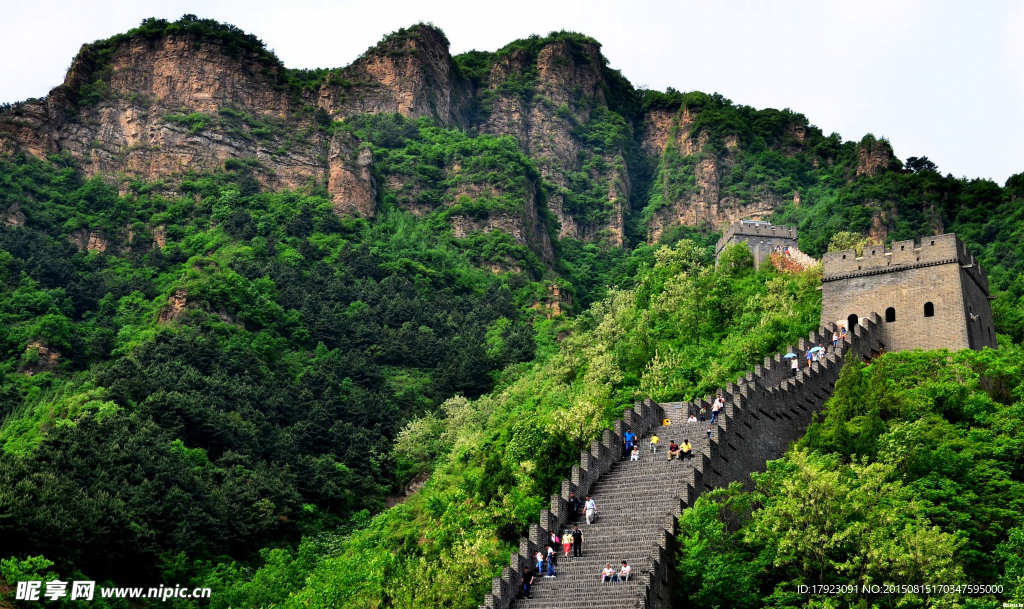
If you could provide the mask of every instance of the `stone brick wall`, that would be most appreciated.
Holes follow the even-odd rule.
[[[823,285],[822,324],[846,324],[850,316],[860,317],[871,311],[878,312],[882,319],[882,341],[887,351],[948,348],[952,349],[996,347],[987,280],[981,268],[954,233],[924,239],[919,246],[910,241],[893,242],[891,249],[880,246],[867,246],[859,258],[851,251],[826,253],[823,262]],[[926,303],[931,303],[933,316],[925,317]]]
[[[788,247],[797,248],[797,240],[796,227],[776,226],[761,222],[750,222],[742,221],[733,223],[725,232],[716,245],[716,262],[725,246],[740,243],[746,243],[750,249],[754,258],[755,268],[759,268],[769,257],[776,247],[783,248]]]
[[[850,357],[868,359],[881,352],[881,320],[873,313],[862,318],[850,333],[848,341],[833,350],[830,339],[835,325],[825,325],[788,350],[798,355],[801,366],[794,377],[781,353],[767,359],[764,364],[717,391],[727,402],[711,440],[699,436],[693,439],[695,463],[683,488],[637,489],[638,492],[671,493],[678,497],[678,504],[666,518],[663,532],[651,550],[655,565],[651,572],[640,575],[645,590],[641,605],[646,609],[668,609],[671,605],[672,563],[680,513],[706,491],[726,487],[735,480],[750,486],[752,473],[765,470],[766,461],[782,457],[790,444],[802,437],[815,412],[820,411],[831,394],[844,362]],[[486,595],[481,609],[508,609],[519,593],[523,568],[532,564],[531,557],[549,536],[551,530],[559,531],[567,521],[567,501],[570,491],[585,497],[592,486],[621,456],[622,435],[627,425],[642,439],[659,426],[669,407],[695,413],[702,402],[709,406],[714,395],[690,402],[658,404],[648,399],[637,403],[609,430],[605,430],[601,441],[593,441],[590,451],[582,453],[580,465],[573,467],[571,478],[562,482],[560,494],[551,496],[551,508],[541,510],[540,524],[530,525],[529,538],[521,538],[519,550],[511,554],[510,563],[492,583],[492,591]],[[806,366],[805,351],[820,343],[829,345],[825,359]]]

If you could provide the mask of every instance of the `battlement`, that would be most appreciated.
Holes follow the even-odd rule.
[[[728,227],[716,246],[716,254],[720,253],[731,241],[737,238],[751,237],[774,238],[790,239],[795,241],[797,237],[797,231],[795,227],[775,226],[767,222],[743,220],[734,223]]]
[[[852,323],[867,310],[884,312],[882,339],[889,351],[944,348],[951,349],[997,347],[988,281],[979,263],[954,233],[922,238],[919,244],[912,240],[892,242],[891,247],[866,246],[859,257],[853,250],[826,253],[823,262],[822,295],[822,323]]]
[[[826,282],[853,277],[906,270],[912,268],[942,264],[958,263],[964,271],[975,280],[987,296],[989,292],[987,279],[979,264],[960,239],[952,233],[922,239],[919,244],[911,240],[893,242],[889,249],[881,245],[865,247],[861,256],[857,256],[854,250],[825,253],[823,260],[823,281]]]

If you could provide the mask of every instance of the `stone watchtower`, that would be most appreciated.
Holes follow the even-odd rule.
[[[795,227],[775,226],[767,222],[744,220],[732,224],[725,232],[716,245],[716,263],[722,252],[726,246],[745,242],[753,255],[755,268],[759,268],[761,264],[768,260],[770,255],[776,250],[783,251],[787,247],[797,250],[797,232]]]
[[[948,348],[954,350],[969,348],[979,350],[986,346],[997,348],[987,278],[979,265],[954,233],[923,238],[919,246],[913,240],[894,242],[889,250],[882,246],[866,246],[860,258],[853,250],[825,253],[823,263],[823,296],[821,322],[824,327],[832,323],[843,324],[849,331],[862,318],[875,311],[882,317],[881,338],[887,351]]]

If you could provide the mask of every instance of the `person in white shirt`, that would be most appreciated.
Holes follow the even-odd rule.
[[[631,452],[630,459],[632,461],[638,461],[640,456],[639,446],[634,445]]]
[[[618,581],[618,576],[615,571],[611,566],[609,562],[602,571],[602,583],[606,583]]]
[[[585,507],[585,512],[587,524],[592,524],[592,520],[594,519],[596,512],[596,505],[594,501],[588,496],[586,500]]]
[[[619,577],[621,582],[628,582],[629,577],[631,573],[631,568],[626,561],[622,561],[622,566],[619,572]]]
[[[697,421],[697,419],[695,415],[694,414],[690,414],[688,419],[687,422],[690,423],[696,423]]]

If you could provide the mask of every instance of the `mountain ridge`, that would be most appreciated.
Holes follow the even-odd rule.
[[[596,40],[566,31],[515,41],[492,53],[472,52],[452,57],[442,31],[423,23],[390,34],[346,67],[324,70],[289,70],[254,37],[232,27],[187,15],[175,23],[151,19],[135,30],[81,47],[64,81],[45,98],[17,103],[0,116],[0,151],[24,150],[39,158],[66,151],[80,162],[85,174],[172,181],[186,171],[215,171],[230,159],[256,159],[254,175],[265,189],[298,188],[310,183],[324,185],[341,212],[372,217],[377,210],[376,192],[367,175],[372,163],[356,142],[330,127],[358,115],[396,113],[411,119],[426,117],[441,127],[515,138],[523,154],[534,161],[547,184],[547,208],[559,222],[558,236],[619,245],[642,238],[656,240],[669,225],[710,223],[712,229],[743,216],[763,217],[773,212],[782,199],[764,188],[748,203],[719,193],[720,173],[730,171],[736,163],[708,155],[695,165],[696,187],[681,193],[663,178],[667,209],[649,210],[645,196],[668,151],[688,158],[701,156],[709,141],[685,100],[656,104],[643,98],[621,74],[609,68]],[[803,116],[790,113],[789,133],[802,134],[808,127]],[[724,142],[729,151],[741,145],[738,135]],[[802,135],[784,143],[792,149],[803,146]]]

